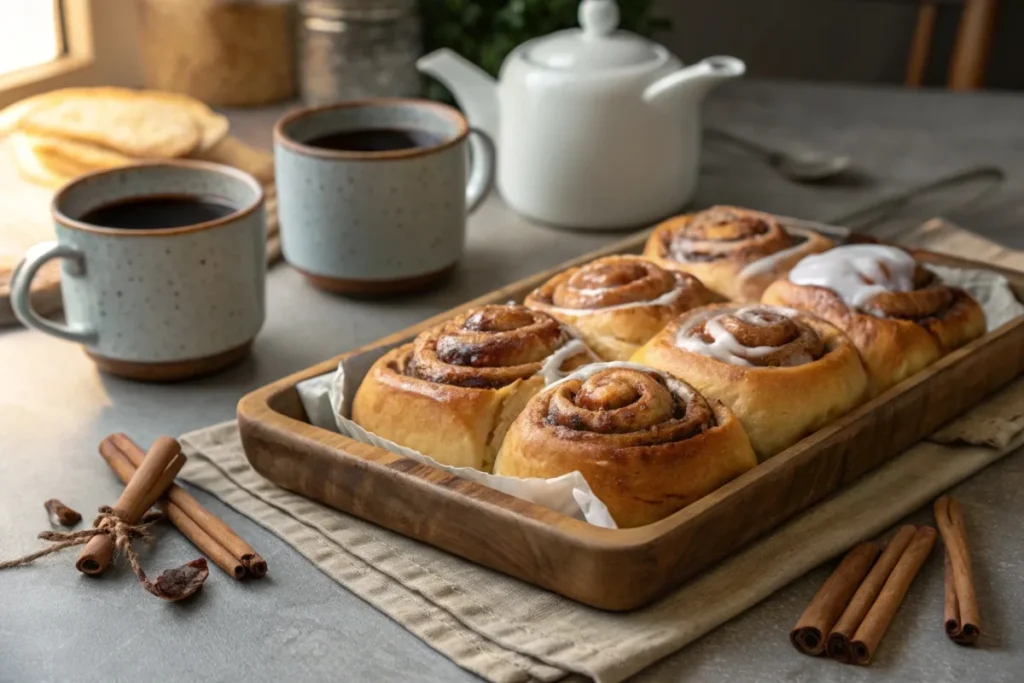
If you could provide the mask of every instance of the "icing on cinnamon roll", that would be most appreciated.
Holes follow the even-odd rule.
[[[731,310],[712,309],[691,318],[688,326],[680,328],[676,337],[676,344],[681,348],[712,357],[731,364],[746,366],[797,366],[817,360],[826,352],[825,344],[815,331],[805,322],[799,319],[797,310],[779,307],[750,306]]]
[[[708,306],[685,313],[635,353],[631,361],[663,370],[687,382],[710,399],[718,399],[731,408],[745,428],[759,459],[769,458],[858,404],[863,399],[869,381],[860,359],[850,340],[831,324],[791,308],[761,305],[738,306],[725,304]]]
[[[886,292],[906,292],[913,289],[915,272],[919,266],[906,251],[888,246],[863,244],[844,246],[825,253],[804,258],[789,272],[789,280],[797,284],[819,286],[834,290],[848,305],[859,307],[876,295]]]
[[[805,258],[790,272],[789,280],[795,284],[817,286],[832,290],[849,306],[879,317],[922,319],[940,314],[952,304],[956,293],[944,285],[936,275],[916,262],[910,254],[898,248],[879,245],[849,245],[826,253]]]
[[[694,274],[713,290],[730,299],[742,301],[756,301],[767,285],[776,278],[782,276],[803,256],[827,250],[833,243],[817,233],[792,226],[785,226],[770,214],[729,206],[715,206],[703,211],[670,219],[659,225],[647,242],[644,254],[663,267]]]
[[[696,278],[686,273],[668,271],[641,257],[619,255],[602,258],[559,274],[529,294],[523,303],[529,308],[546,312],[576,329],[585,342],[606,360],[623,360],[679,313],[715,300],[715,296]]]
[[[836,248],[826,253],[807,257],[794,267],[788,276],[773,283],[763,294],[763,303],[794,307],[811,313],[837,326],[850,338],[860,354],[871,376],[873,393],[879,393],[932,363],[944,354],[982,335],[985,330],[985,316],[980,306],[963,290],[946,286],[938,276],[916,261],[910,253],[898,248],[874,244],[854,244]]]

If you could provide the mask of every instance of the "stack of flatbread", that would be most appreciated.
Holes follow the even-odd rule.
[[[159,91],[102,87],[60,89],[28,98],[0,110],[0,250],[0,325],[14,321],[7,300],[11,266],[31,243],[53,238],[49,207],[54,190],[81,174],[156,159],[191,158],[226,164],[250,173],[264,185],[267,200],[268,230],[268,258],[272,262],[280,258],[272,154],[249,146],[230,134],[228,119],[198,100],[184,95]],[[37,277],[40,308],[49,309],[59,302],[57,269],[51,267],[51,273]]]

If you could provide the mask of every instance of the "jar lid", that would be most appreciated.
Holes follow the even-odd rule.
[[[659,45],[633,33],[617,30],[620,16],[615,0],[583,0],[579,7],[578,16],[581,28],[562,31],[534,41],[525,53],[525,57],[532,62],[551,68],[569,71],[588,72],[639,65],[659,60],[664,54],[664,49]]]
[[[416,6],[416,0],[300,0],[299,7],[302,14],[308,16],[329,17],[341,19],[380,20],[386,20],[398,18],[415,12]]]

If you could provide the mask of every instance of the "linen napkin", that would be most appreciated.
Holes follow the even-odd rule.
[[[493,682],[553,681],[575,672],[602,682],[621,681],[748,609],[809,570],[860,541],[880,533],[945,490],[1024,444],[1024,377],[939,432],[943,441],[970,445],[945,445],[925,440],[651,606],[622,615],[595,610],[330,509],[272,485],[248,466],[233,422],[185,435],[181,440],[190,457],[182,476],[281,537],[342,585],[369,602],[457,664]],[[927,224],[909,236],[916,240],[924,230],[942,234],[942,249],[976,257],[975,247],[994,247],[1002,265],[1024,267],[1024,258],[950,227]]]

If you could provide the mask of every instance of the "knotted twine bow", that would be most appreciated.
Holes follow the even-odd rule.
[[[86,544],[94,537],[104,535],[111,536],[115,550],[124,555],[143,588],[153,594],[166,600],[175,601],[189,596],[199,588],[209,573],[205,559],[200,558],[181,567],[163,572],[155,582],[150,581],[142,568],[137,554],[132,546],[132,539],[141,539],[145,542],[151,542],[153,537],[149,528],[164,515],[156,510],[145,513],[138,524],[131,524],[123,520],[110,506],[101,506],[97,517],[93,520],[92,528],[68,532],[47,530],[40,533],[37,538],[53,543],[49,547],[8,561],[0,561],[0,570],[26,565],[38,559],[68,548]]]

